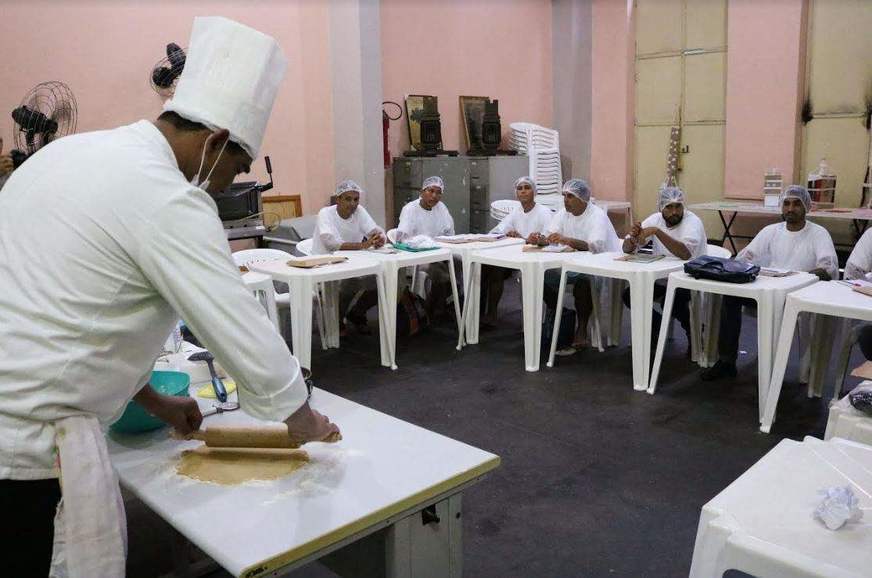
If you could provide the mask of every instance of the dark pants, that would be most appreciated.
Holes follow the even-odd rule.
[[[867,360],[872,360],[872,325],[864,327],[860,332],[858,342],[858,343],[864,356]]]
[[[735,364],[738,356],[739,341],[742,323],[742,308],[745,306],[757,308],[756,300],[731,296],[724,296],[722,303],[719,340],[719,360]]]
[[[689,335],[690,331],[690,317],[689,304],[691,296],[690,291],[682,288],[677,288],[675,294],[672,312],[672,318],[677,319],[685,332]],[[662,319],[662,313],[655,308],[653,312],[652,325],[652,340],[656,341],[659,335],[660,327]],[[654,300],[662,308],[664,304],[666,295],[666,286],[661,283],[655,283],[654,288]],[[627,308],[631,308],[630,293],[630,289],[626,288],[623,293],[622,298],[624,304]]]
[[[2,517],[0,524],[0,572],[3,576],[40,577],[47,576],[50,568],[53,547],[54,531],[54,518],[61,495],[58,479],[46,480],[0,480],[0,510]]]

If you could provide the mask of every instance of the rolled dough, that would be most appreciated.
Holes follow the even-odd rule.
[[[201,481],[223,485],[234,485],[253,480],[274,480],[288,475],[307,464],[309,458],[307,452],[296,449],[211,448],[204,445],[191,450],[184,451],[176,468],[176,472],[180,475]]]

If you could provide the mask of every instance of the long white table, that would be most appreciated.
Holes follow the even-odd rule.
[[[761,202],[745,201],[737,202],[723,201],[709,202],[690,205],[687,207],[694,211],[714,211],[718,213],[724,227],[724,235],[721,241],[721,246],[725,247],[728,240],[735,255],[737,251],[734,239],[749,239],[753,237],[734,234],[731,229],[733,223],[739,214],[777,217],[781,215],[781,207],[765,207]],[[813,219],[818,218],[844,220],[852,221],[855,227],[856,237],[855,242],[863,233],[872,219],[872,209],[860,208],[833,208],[808,212],[807,217]],[[729,221],[724,215],[730,215]]]
[[[616,260],[624,253],[603,253],[594,255],[589,253],[569,253],[563,261],[561,277],[560,295],[565,289],[566,273],[575,272],[609,278],[626,280],[630,287],[631,309],[631,342],[634,390],[642,391],[647,389],[653,315],[653,291],[655,282],[682,268],[685,262],[673,257],[668,257],[648,263]],[[553,366],[557,339],[553,337],[547,366]],[[558,307],[555,328],[559,329],[562,307]],[[664,322],[662,327],[667,327],[670,323]],[[664,321],[670,317],[664,313]]]
[[[836,438],[826,442],[807,436],[802,443],[785,439],[702,508],[693,555],[690,578],[720,577],[730,568],[761,577],[824,578],[868,578],[872,573],[872,525],[869,520],[872,510],[872,447]],[[812,515],[821,498],[817,491],[834,486],[850,486],[860,502],[864,515],[860,523],[851,523],[835,531],[828,529]]]
[[[446,248],[427,251],[411,252],[399,250],[395,253],[386,253],[375,251],[339,251],[334,254],[355,257],[362,253],[367,257],[375,260],[381,263],[385,290],[385,297],[387,306],[384,312],[387,338],[391,346],[391,368],[396,370],[396,346],[397,318],[396,309],[399,273],[400,269],[438,262],[447,261],[450,275],[456,322],[460,332],[461,320],[460,302],[457,287],[455,269],[452,253]]]
[[[766,399],[771,373],[774,344],[777,340],[786,298],[789,293],[817,282],[819,278],[803,271],[784,277],[772,277],[758,276],[753,282],[740,284],[694,278],[682,271],[669,274],[666,297],[663,308],[663,320],[670,319],[676,289],[682,288],[695,291],[753,299],[757,302],[758,352],[758,419],[762,421],[764,404]],[[668,323],[662,323],[660,330],[655,359],[648,390],[651,395],[655,392],[668,329]]]
[[[284,479],[222,487],[177,476],[173,470],[181,452],[200,443],[172,440],[167,429],[136,435],[110,435],[108,440],[111,459],[122,485],[232,575],[248,578],[280,575],[381,530],[388,532],[382,544],[388,577],[439,577],[460,578],[462,572],[461,539],[461,492],[500,465],[500,457],[357,404],[316,388],[310,403],[340,426],[344,439],[336,444],[306,444],[311,462]],[[204,426],[252,424],[255,420],[239,410],[205,418]],[[356,577],[368,576],[363,571],[347,574]],[[211,402],[198,400],[205,409]]]
[[[839,281],[829,281],[816,283],[794,292],[787,296],[783,319],[777,345],[763,418],[760,429],[768,434],[774,419],[797,321],[799,313],[806,312],[865,321],[872,321],[872,298],[854,291],[848,286]],[[829,342],[815,345],[829,348]],[[834,396],[838,396],[838,391],[841,384],[837,384]]]
[[[289,284],[289,293],[293,352],[303,367],[311,370],[312,305],[313,293],[320,282],[325,288],[323,305],[325,323],[331,323],[335,327],[327,333],[338,338],[339,309],[338,304],[338,285],[330,282],[370,275],[376,275],[378,295],[381,356],[381,365],[390,368],[393,364],[392,344],[389,340],[386,324],[386,311],[395,305],[390,306],[386,301],[382,265],[379,261],[363,255],[351,255],[346,262],[309,269],[287,266],[287,260],[260,261],[249,263],[250,270],[269,275],[273,280]],[[337,347],[339,342],[330,344]]]

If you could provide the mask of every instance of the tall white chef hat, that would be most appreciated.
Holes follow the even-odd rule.
[[[224,128],[230,132],[230,139],[238,144],[254,159],[258,157],[266,127],[278,90],[288,63],[275,39],[249,27],[223,17],[196,17],[194,21],[184,69],[178,81],[173,97],[164,104],[164,111],[172,111],[189,120],[203,124],[212,130]]]

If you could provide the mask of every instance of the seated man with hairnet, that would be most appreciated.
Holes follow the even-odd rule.
[[[530,242],[534,244],[560,244],[569,246],[579,251],[589,251],[593,253],[620,251],[620,242],[613,226],[605,211],[590,202],[591,192],[586,182],[580,179],[571,179],[563,185],[564,208],[554,216],[547,230],[547,237],[539,234],[531,235]],[[573,293],[578,321],[576,332],[571,345],[556,352],[560,356],[570,355],[589,346],[587,335],[587,326],[593,307],[591,281],[591,276],[579,273],[567,273],[567,285],[573,285]],[[544,299],[551,312],[562,305],[562,295],[558,294],[560,282],[560,271],[552,269],[545,274]]]
[[[364,207],[360,204],[364,191],[354,180],[345,180],[338,185],[335,192],[335,204],[324,208],[319,211],[313,239],[313,255],[325,254],[340,250],[344,251],[363,250],[382,247],[386,240],[383,229],[377,225]],[[359,332],[367,335],[371,333],[367,325],[366,312],[378,303],[378,296],[375,277],[371,276],[352,278],[342,281],[340,301],[340,309]],[[351,301],[359,294],[360,295],[349,311]]]
[[[401,211],[397,231],[397,241],[401,242],[419,235],[425,235],[431,238],[454,235],[454,222],[445,204],[441,202],[444,185],[442,178],[438,176],[431,176],[424,180],[419,198],[406,204]],[[447,263],[443,261],[420,267],[419,270],[425,271],[431,280],[431,289],[426,302],[426,311],[431,320],[447,311],[446,300],[450,292],[450,276]]]
[[[755,237],[736,257],[740,260],[744,260],[760,266],[812,273],[825,281],[838,278],[838,263],[833,241],[825,228],[806,220],[806,213],[810,210],[811,202],[808,190],[800,185],[792,185],[781,194],[782,222],[766,226]],[[756,306],[756,302],[749,299],[725,296],[722,304],[719,344],[719,361],[701,374],[701,380],[708,381],[737,376],[736,364],[741,328],[743,306]]]
[[[849,280],[857,280],[872,281],[872,228],[866,230],[856,244],[847,261],[844,272],[844,279]],[[860,331],[858,342],[862,352],[867,360],[872,360],[872,325],[867,325]]]
[[[516,196],[521,205],[516,206],[490,233],[503,234],[509,237],[522,238],[529,241],[532,235],[544,233],[554,216],[551,210],[544,206],[535,202],[536,186],[534,181],[528,176],[522,176],[515,183]],[[496,325],[498,307],[503,291],[503,286],[506,279],[510,278],[513,270],[496,266],[482,265],[482,283],[486,288],[486,292],[482,295],[484,303],[481,322],[482,327],[492,327]]]
[[[685,209],[685,194],[679,187],[662,187],[658,194],[658,211],[639,223],[635,223],[623,243],[624,253],[634,253],[651,241],[653,245],[652,255],[673,256],[683,260],[689,260],[706,254],[707,239],[703,223],[699,217]],[[678,289],[675,294],[672,316],[678,320],[690,340],[690,315],[689,310],[690,292],[685,289]],[[654,298],[662,307],[666,292],[666,284],[664,280],[656,282],[654,289]],[[662,315],[655,308],[653,315],[652,340],[658,337]],[[629,287],[623,292],[623,301],[627,308],[631,307]]]

